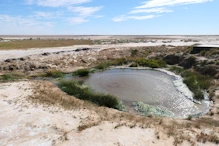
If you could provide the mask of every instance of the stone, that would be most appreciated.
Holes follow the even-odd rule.
[[[171,55],[166,55],[163,59],[166,63],[170,65],[174,65],[179,64],[180,60],[184,60],[183,59],[182,55],[181,55],[169,54]]]

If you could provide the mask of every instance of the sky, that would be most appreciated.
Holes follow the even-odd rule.
[[[0,0],[0,35],[219,35],[219,0]]]

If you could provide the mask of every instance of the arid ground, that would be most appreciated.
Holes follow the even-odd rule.
[[[188,48],[193,45],[201,44],[208,45],[219,45],[219,36],[0,36],[0,117],[0,142],[2,146],[13,145],[21,145],[64,146],[92,146],[161,146],[182,145],[213,146],[219,144],[219,61],[218,63],[219,55],[217,51],[194,55],[188,53]],[[179,119],[164,117],[156,117],[152,115],[146,116],[141,116],[97,105],[87,101],[81,100],[73,96],[68,95],[62,91],[52,82],[41,80],[34,78],[50,70],[58,70],[65,73],[70,73],[78,69],[94,67],[99,63],[110,60],[129,57],[138,57],[150,59],[163,59],[167,62],[173,63],[167,58],[172,55],[182,57],[178,64],[184,64],[191,55],[196,59],[196,66],[198,66],[205,60],[205,64],[200,67],[206,66],[206,74],[212,77],[211,87],[209,88],[209,92],[211,101],[210,110],[207,114],[199,117],[189,117],[185,119]],[[192,66],[190,70],[200,71]]]

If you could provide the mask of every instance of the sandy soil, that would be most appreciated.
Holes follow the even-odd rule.
[[[153,118],[143,122],[143,126],[129,126],[120,122],[128,122],[120,120],[124,117],[123,113],[110,109],[106,108],[106,115],[101,115],[103,108],[97,107],[88,108],[89,106],[82,102],[82,106],[78,106],[72,109],[66,109],[61,106],[44,104],[32,101],[38,87],[35,81],[17,81],[19,82],[4,83],[0,83],[0,145],[5,146],[21,145],[25,146],[33,145],[48,146],[52,145],[63,146],[69,145],[70,146],[103,146],[143,146],[147,145],[152,146],[169,146],[178,144],[187,146],[192,144],[200,146],[206,145],[210,146],[216,145],[215,143],[205,142],[206,143],[197,142],[197,136],[202,133],[210,135],[211,133],[216,134],[219,138],[219,130],[218,126],[212,127],[205,121],[209,125],[205,127],[205,123],[202,124],[203,119],[196,119],[191,122],[187,120],[175,120],[179,123],[183,123],[183,126],[173,123],[173,119],[164,118],[160,121],[165,121],[159,126],[154,123],[158,122]],[[61,66],[67,70],[70,65],[75,69],[80,66],[75,65],[78,60],[82,59],[88,63],[93,59],[95,59],[95,54],[104,56],[104,49],[115,48],[121,51],[124,49],[132,47],[168,45],[175,46],[193,45],[198,42],[183,42],[179,40],[183,37],[172,37],[167,38],[173,41],[170,43],[163,43],[162,41],[167,39],[162,37],[155,43],[134,43],[111,45],[94,45],[90,46],[86,45],[80,46],[75,46],[52,48],[43,48],[45,49],[36,48],[25,50],[0,51],[0,62],[6,59],[25,57],[26,61],[44,64],[51,64],[51,67],[57,67]],[[212,106],[213,117],[210,115],[203,116],[216,125],[219,117],[219,100],[218,98]],[[218,38],[214,36],[210,37],[202,37],[199,43],[208,44],[212,44],[219,43]],[[67,52],[80,48],[88,48],[92,48],[92,50],[77,52]],[[62,51],[67,51],[59,54],[51,54],[47,56],[43,56],[39,54],[50,52],[59,52]],[[94,36],[100,39],[113,38],[113,37],[118,38],[118,36]],[[193,38],[196,39],[200,39],[199,37],[193,36],[188,37],[184,36],[183,39]],[[115,112],[118,113],[119,117],[113,117]],[[218,96],[219,95],[219,91],[216,91]],[[57,95],[55,91],[53,95]],[[42,86],[44,83],[40,83]],[[48,91],[52,93],[54,91]],[[64,94],[63,92],[59,94]]]
[[[199,42],[192,42],[190,41],[186,42],[182,41],[179,39],[173,40],[172,38],[168,40],[166,39],[157,40],[156,42],[138,43],[128,43],[118,44],[100,45],[78,45],[66,47],[45,48],[35,48],[24,50],[16,50],[16,47],[15,50],[6,50],[0,51],[0,61],[3,61],[7,59],[25,57],[31,55],[36,55],[41,54],[46,52],[53,53],[51,52],[67,51],[74,50],[78,48],[94,48],[98,50],[100,50],[112,48],[118,48],[116,49],[123,48],[135,47],[154,46],[159,46],[164,45],[169,46],[188,46],[193,45],[198,43],[201,44],[219,44],[219,40],[215,39],[215,38],[212,40],[199,40]],[[170,42],[164,43],[163,41],[172,41]],[[197,38],[199,39],[203,39],[202,36],[201,38]]]
[[[94,118],[97,116],[93,113],[85,109],[75,110],[67,110],[54,106],[46,107],[42,105],[34,104],[28,102],[27,97],[32,94],[32,84],[26,80],[21,82],[11,83],[5,83],[0,85],[0,115],[1,119],[0,126],[0,141],[1,145],[23,145],[43,145],[63,145],[88,146],[92,145],[99,146],[105,145],[109,146],[114,145],[124,145],[128,146],[137,145],[143,145],[146,143],[149,145],[165,145],[168,143],[172,143],[173,139],[163,140],[157,142],[155,134],[154,129],[129,128],[125,127],[121,127],[117,129],[114,128],[117,123],[103,122],[99,123],[99,125],[87,129],[82,132],[78,131],[78,127],[85,118],[90,117]]]
[[[1,120],[0,125],[0,142],[2,146],[14,145],[19,146],[30,146],[28,145],[37,146],[35,145],[46,146],[54,145],[61,146],[92,146],[134,146],[142,146],[146,145],[151,146],[169,146],[174,145],[175,138],[171,136],[167,136],[164,131],[165,127],[153,126],[153,122],[146,127],[136,126],[132,127],[119,123],[123,121],[118,121],[111,118],[108,120],[99,120],[100,116],[98,113],[100,108],[93,110],[91,110],[85,106],[69,110],[57,105],[50,105],[34,102],[30,100],[35,93],[37,85],[36,82],[24,81],[17,82],[0,84],[0,116]],[[212,129],[207,128],[202,130],[191,128],[190,130],[186,129],[182,130],[184,135],[191,136],[190,140],[195,141],[195,133],[199,133],[205,131],[205,133],[211,133]],[[207,142],[204,144],[200,142],[196,142],[196,145],[202,146],[203,145],[213,146],[217,144]],[[179,145],[191,145],[191,142],[182,139],[182,143]],[[171,119],[163,119],[168,126]],[[110,113],[114,113],[116,110],[107,109]],[[94,111],[98,110],[98,112]]]

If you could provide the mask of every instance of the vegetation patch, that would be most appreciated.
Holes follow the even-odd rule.
[[[8,73],[10,74],[5,74],[0,76],[0,81],[5,82],[9,81],[13,81],[24,78],[25,76],[23,74],[15,73]]]
[[[110,65],[110,63],[108,62],[103,62],[99,64],[94,68],[101,70],[107,69]]]
[[[86,45],[84,44],[90,45],[94,43],[90,40],[69,40],[71,39],[67,40],[36,40],[30,39],[28,40],[19,40],[8,42],[1,42],[0,45],[0,50],[17,49],[21,49],[38,48],[55,47],[71,46],[76,45]]]
[[[181,75],[184,78],[183,82],[184,80],[184,82],[193,93],[196,100],[200,100],[204,99],[204,95],[203,90],[208,90],[211,85],[211,81],[213,80],[209,77],[204,75],[201,75],[200,73],[188,70],[183,70],[185,69],[175,66],[174,66],[170,68],[170,70],[176,73]]]
[[[73,75],[75,75],[81,77],[88,76],[90,72],[89,69],[80,69],[78,70],[74,72],[73,71]]]
[[[101,93],[97,93],[93,92],[88,88],[84,88],[80,86],[80,85],[73,81],[61,81],[59,85],[62,90],[70,95],[72,95],[78,98],[83,100],[87,100],[92,102],[96,104],[101,106],[105,106],[111,108],[119,109],[120,103],[117,98],[111,95]]]
[[[52,70],[48,70],[45,75],[47,77],[60,78],[64,76],[64,73],[58,70],[50,69]]]
[[[174,114],[168,111],[161,109],[161,108],[149,105],[142,102],[135,102],[131,105],[134,106],[135,111],[136,111],[143,114],[145,116],[153,115],[156,116],[161,116],[170,117],[174,117]]]
[[[130,64],[129,66],[131,67],[135,67],[139,66],[143,67],[160,68],[166,67],[166,62],[165,62],[161,60],[149,60],[142,58],[118,58],[120,59],[109,60],[111,61],[101,63],[99,64],[94,68],[99,69],[101,69],[102,70],[107,68],[111,66],[120,66]]]
[[[138,59],[134,61],[140,66],[146,67],[157,68],[161,68],[166,67],[166,63],[164,61],[160,60],[150,60],[142,59]]]

